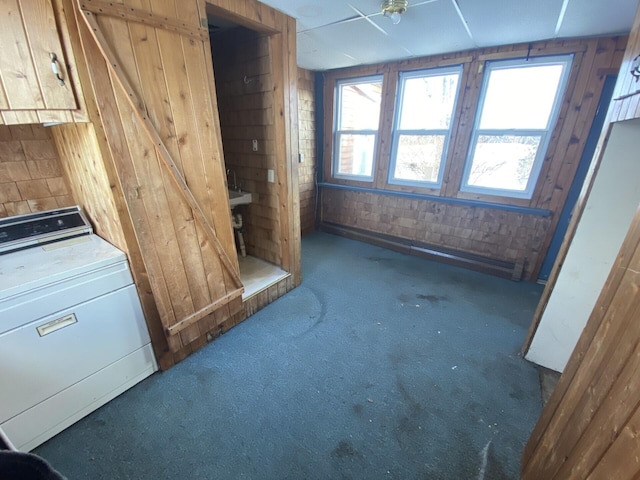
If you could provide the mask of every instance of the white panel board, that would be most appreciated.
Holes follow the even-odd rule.
[[[319,2],[308,0],[261,0],[266,4],[297,19],[298,42],[305,48],[298,55],[298,64],[304,68],[324,70],[365,63],[379,63],[411,57],[431,55],[482,47],[524,43],[561,37],[586,36],[625,33],[629,31],[638,0],[569,0],[564,19],[556,36],[556,28],[563,4],[563,0],[541,0],[534,2],[526,0],[434,0],[424,5],[425,0],[411,0],[401,23],[396,26],[380,14],[381,0],[326,0]],[[381,44],[379,39],[369,42],[370,36],[360,37],[362,26],[355,8],[367,16],[390,35],[387,44]],[[453,6],[457,1],[471,33],[471,39]],[[341,41],[347,41],[343,46],[333,37],[337,32]],[[344,53],[357,60],[346,63]]]
[[[352,65],[377,63],[399,58],[406,57],[410,55],[396,40],[380,31],[363,18],[352,22],[326,26],[313,31],[314,34],[323,39],[328,48],[347,55],[354,59]]]
[[[555,33],[555,29],[562,4],[559,0],[518,1],[508,0],[492,0],[488,2],[475,0],[458,0],[462,13],[468,24],[474,39],[480,47],[518,43],[552,38]]]
[[[345,1],[333,1],[313,2],[309,0],[269,0],[262,2],[296,19],[297,21],[297,31],[304,31],[336,22],[345,19],[357,16],[357,14]],[[375,10],[380,9],[378,4]]]
[[[609,0],[605,2],[586,0],[569,0],[565,14],[558,33],[559,37],[573,37],[627,33],[631,28],[637,4],[636,0]]]
[[[403,15],[400,24],[394,25],[388,17],[381,16],[371,17],[373,21],[390,35],[390,39],[405,48],[410,54],[404,56],[423,56],[471,49],[475,47],[473,40],[471,39],[451,2],[447,0],[440,0],[434,2],[410,7],[407,12]]]
[[[339,68],[351,66],[356,64],[357,60],[348,56],[338,48],[328,46],[324,41],[314,30],[297,34],[297,62],[300,67],[310,70],[325,70],[331,68]]]
[[[526,357],[530,361],[557,371],[563,370],[591,313],[611,269],[640,201],[640,164],[637,160],[637,152],[640,147],[640,119],[614,125],[591,193],[560,273]]]

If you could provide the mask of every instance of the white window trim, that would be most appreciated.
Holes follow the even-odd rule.
[[[535,190],[548,148],[562,105],[562,100],[565,94],[570,75],[574,54],[562,55],[491,61],[486,61],[478,105],[464,169],[460,191],[465,192],[525,199],[531,199]],[[564,66],[546,129],[478,129],[479,124],[484,105],[485,97],[491,71],[526,65],[556,65],[560,63]],[[482,135],[499,135],[540,136],[540,142],[527,184],[524,191],[467,185],[478,137]]]
[[[394,123],[392,135],[392,144],[387,183],[394,185],[410,186],[436,189],[441,188],[446,162],[453,124],[456,120],[457,103],[462,82],[463,64],[446,67],[436,67],[413,71],[405,71],[399,72],[398,85],[398,90],[395,102]],[[405,79],[418,78],[450,74],[453,73],[459,73],[457,90],[452,111],[451,123],[448,129],[434,129],[402,130],[399,128],[404,97]],[[395,172],[399,139],[402,134],[407,135],[444,135],[445,139],[443,147],[443,151],[438,174],[438,178],[436,182],[410,180],[395,178]]]
[[[334,108],[333,131],[332,172],[332,177],[338,179],[351,180],[372,183],[375,175],[378,140],[378,136],[380,128],[380,117],[378,119],[378,128],[374,130],[341,130],[338,128],[340,121],[340,116],[342,101],[341,87],[345,85],[353,85],[375,81],[380,81],[383,85],[384,92],[384,75],[379,74],[336,80],[334,90]],[[339,158],[340,138],[343,133],[354,135],[374,135],[374,145],[371,174],[370,176],[365,175],[343,174],[339,174]],[[380,116],[382,115],[382,100],[381,98],[380,112]]]

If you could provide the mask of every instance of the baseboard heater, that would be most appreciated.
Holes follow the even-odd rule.
[[[521,281],[525,264],[524,260],[516,262],[507,262],[432,245],[383,234],[326,222],[322,222],[319,230],[330,233],[361,241],[399,252],[412,255],[498,276],[516,281]]]

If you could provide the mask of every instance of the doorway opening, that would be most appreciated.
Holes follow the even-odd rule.
[[[208,17],[215,84],[222,138],[224,163],[232,209],[231,213],[241,278],[245,288],[244,300],[278,282],[289,274],[282,267],[281,219],[280,194],[275,143],[273,75],[269,35],[243,27],[209,13]]]

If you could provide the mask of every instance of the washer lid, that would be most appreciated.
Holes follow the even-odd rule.
[[[90,275],[99,275],[99,271],[116,263],[126,262],[126,257],[124,253],[112,245],[95,235],[87,235],[50,244],[13,252],[0,257],[0,303],[13,296],[20,295],[74,278],[80,283],[86,282]]]

